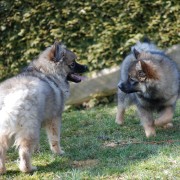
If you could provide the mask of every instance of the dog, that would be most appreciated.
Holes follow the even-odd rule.
[[[124,117],[125,109],[130,105],[134,104],[137,108],[146,136],[147,137],[156,136],[155,126],[163,126],[167,128],[173,126],[172,121],[173,116],[180,87],[179,78],[180,80],[179,70],[178,72],[177,66],[174,61],[169,58],[165,53],[157,48],[153,43],[149,41],[144,42],[139,42],[131,48],[131,53],[126,57],[122,63],[120,71],[120,80],[118,86],[118,105],[116,117],[116,124],[122,125],[124,121]],[[153,119],[153,114],[155,112],[160,116],[156,119]]]
[[[33,60],[20,74],[5,81],[0,84],[0,173],[2,174],[6,172],[5,163],[5,156],[12,140],[14,140],[14,144],[19,150],[20,163],[19,167],[22,172],[26,172],[28,173],[37,169],[31,165],[31,155],[34,149],[39,143],[40,127],[44,126],[46,130],[52,152],[56,154],[62,154],[63,152],[60,146],[60,134],[61,118],[66,98],[69,96],[69,81],[79,83],[83,78],[79,75],[87,70],[87,66],[79,64],[75,61],[76,57],[75,53],[67,49],[63,44],[56,41],[53,45],[49,47],[42,52],[37,59]]]

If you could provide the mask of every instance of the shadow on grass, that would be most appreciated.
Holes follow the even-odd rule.
[[[43,151],[41,155],[37,155],[32,159],[38,159],[38,163],[37,167],[38,169],[37,173],[33,173],[29,175],[33,175],[42,176],[46,173],[52,173],[54,177],[58,173],[65,173],[73,171],[73,169],[77,170],[90,172],[92,177],[97,177],[98,175],[109,174],[107,175],[125,173],[133,163],[136,167],[136,165],[153,157],[157,157],[162,153],[166,154],[170,157],[180,144],[180,138],[179,108],[176,110],[176,114],[174,120],[174,127],[171,129],[156,128],[157,136],[147,139],[144,132],[143,127],[139,125],[139,119],[134,114],[134,112],[128,114],[125,124],[121,127],[115,124],[114,114],[112,113],[108,114],[111,109],[105,111],[93,109],[92,111],[74,112],[65,114],[65,119],[63,123],[62,144],[66,153],[63,157],[53,156],[52,157],[47,155],[51,154],[44,130],[41,136],[41,148]],[[6,177],[16,177],[20,176],[21,172],[14,170],[7,171],[8,175]],[[87,163],[87,161],[92,160],[98,162],[93,165]],[[14,159],[16,156],[12,150],[10,159]]]
[[[87,171],[92,172],[93,176],[97,176],[99,174],[107,173],[111,174],[116,173],[121,173],[125,172],[128,166],[133,163],[135,164],[143,161],[147,160],[153,156],[157,156],[165,148],[173,149],[172,145],[176,145],[180,143],[178,133],[176,132],[180,130],[180,124],[175,123],[175,127],[171,129],[167,130],[160,128],[156,129],[158,134],[157,137],[153,137],[148,139],[144,137],[142,139],[130,138],[126,141],[120,140],[118,138],[114,138],[113,133],[106,136],[100,139],[99,136],[89,137],[92,141],[88,142],[84,139],[82,137],[74,148],[74,144],[70,144],[66,155],[60,159],[58,158],[53,161],[45,166],[38,166],[39,173],[49,172],[58,173],[56,172],[64,173],[73,169],[77,169],[81,171]],[[97,164],[94,165],[88,164],[80,166],[76,165],[77,163],[81,163],[85,161],[89,161],[90,160],[97,160]],[[114,142],[114,146],[107,146],[107,144]],[[136,127],[135,130],[139,129],[142,127]],[[138,132],[141,132],[144,136],[142,129]],[[67,161],[62,161],[65,157]],[[95,143],[92,147],[93,141]],[[114,130],[119,129],[118,127]],[[86,148],[89,147],[89,149]]]

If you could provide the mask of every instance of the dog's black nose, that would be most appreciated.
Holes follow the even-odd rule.
[[[84,67],[85,71],[88,71],[89,70],[87,66],[85,64]]]

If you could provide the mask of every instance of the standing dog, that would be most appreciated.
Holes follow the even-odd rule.
[[[135,104],[138,110],[139,115],[147,137],[154,136],[156,135],[155,130],[155,126],[163,126],[168,127],[173,125],[172,120],[175,107],[178,96],[179,86],[179,73],[176,64],[170,59],[161,51],[153,44],[149,42],[145,42],[143,43],[139,42],[134,46],[132,48],[132,53],[127,56],[124,60],[121,66],[120,77],[120,81],[118,85],[118,111],[116,117],[116,123],[123,124],[124,120],[124,116],[125,110],[128,105]],[[153,120],[153,112],[158,112],[160,116],[157,119]]]
[[[43,125],[46,129],[51,149],[53,153],[62,154],[63,152],[60,147],[60,133],[61,117],[65,101],[69,94],[69,85],[68,80],[72,81],[77,83],[81,81],[81,76],[75,73],[82,73],[88,70],[86,66],[78,64],[75,60],[76,56],[73,52],[69,50],[63,45],[61,43],[55,42],[55,44],[43,51],[36,60],[32,61],[25,71],[15,77],[9,79],[0,84],[0,173],[2,174],[6,172],[5,163],[5,155],[12,139],[15,140],[15,146],[19,148],[20,166],[20,170],[23,172],[30,172],[37,169],[31,165],[31,155],[35,146],[39,143],[40,127]]]

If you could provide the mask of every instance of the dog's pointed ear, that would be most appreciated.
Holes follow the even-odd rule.
[[[133,53],[136,59],[138,59],[140,55],[140,52],[134,48],[133,51]]]
[[[145,63],[143,61],[139,60],[136,64],[136,70],[138,71],[143,70],[143,64],[141,63]]]
[[[54,61],[57,62],[63,61],[66,51],[65,50],[63,47],[62,43],[60,43],[57,41],[55,41],[54,46]]]
[[[138,60],[138,62],[136,64],[136,70],[138,73],[138,77],[139,77],[141,81],[146,80],[146,78],[150,79],[154,79],[155,80],[159,79],[158,73],[157,70],[152,67],[152,64],[151,64],[147,62],[142,60]]]

